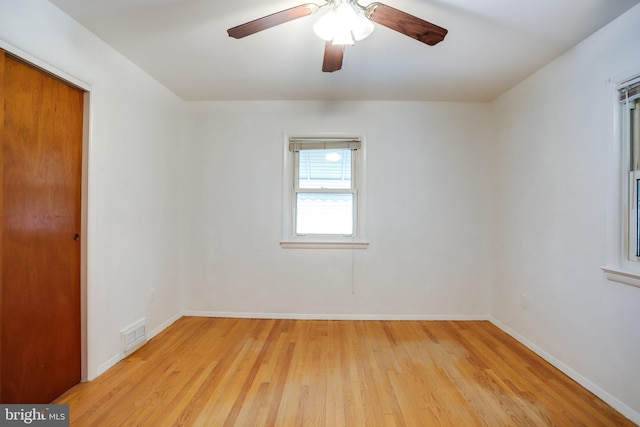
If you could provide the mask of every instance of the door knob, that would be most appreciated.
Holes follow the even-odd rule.
[[[73,239],[77,241],[78,240],[80,240],[80,238],[79,234],[75,233],[77,234],[74,234]]]

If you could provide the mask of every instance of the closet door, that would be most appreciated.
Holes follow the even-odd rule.
[[[0,399],[1,403],[48,403],[80,381],[81,363],[80,253],[83,116],[83,92],[0,51],[0,147],[0,239],[0,292],[1,296]]]

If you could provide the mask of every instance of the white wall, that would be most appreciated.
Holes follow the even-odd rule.
[[[179,262],[182,180],[184,146],[183,141],[183,102],[101,41],[45,0],[0,0],[0,46],[21,53],[57,69],[90,86],[92,112],[89,157],[88,248],[88,333],[89,339],[88,376],[92,377],[118,360],[121,349],[119,330],[145,316],[151,332],[179,313],[181,298]],[[155,288],[155,303],[148,302],[151,290]]]
[[[607,281],[599,267],[606,263],[607,223],[607,202],[615,199],[618,189],[615,178],[610,184],[607,174],[614,145],[614,86],[607,81],[640,72],[640,5],[522,83],[495,102],[498,139],[496,172],[500,179],[496,211],[495,265],[492,314],[499,321],[611,397],[610,402],[640,423],[640,289]],[[526,311],[520,304],[523,293],[528,296],[529,306]]]
[[[491,141],[490,111],[485,104],[386,102],[211,102],[189,103],[193,205],[190,239],[193,250],[191,286],[187,307],[195,312],[348,317],[408,317],[485,318],[489,310],[490,243],[489,212]],[[329,132],[349,132],[366,134],[367,178],[367,236],[371,246],[364,250],[336,250],[282,249],[282,192],[283,134],[305,134]]]

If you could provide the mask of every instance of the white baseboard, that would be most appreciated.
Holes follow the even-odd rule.
[[[492,317],[488,319],[496,326],[528,348],[542,358],[568,376],[586,389],[594,394],[630,420],[639,425],[640,425],[640,413],[636,411],[603,389],[586,378],[570,367],[553,356],[506,325]]]
[[[178,312],[173,316],[166,321],[164,322],[152,331],[150,331],[147,335],[147,341],[150,340],[156,336],[161,332],[185,315],[184,314],[183,312]]]
[[[114,366],[122,360],[124,356],[122,352],[120,352],[105,362],[98,366],[96,372],[96,376],[93,378],[90,379],[92,380],[98,377]]]
[[[307,320],[378,320],[401,321],[475,321],[490,320],[488,315],[432,315],[384,314],[330,314],[326,313],[322,314],[296,313],[265,313],[243,312],[227,312],[207,311],[187,310],[183,312],[183,316],[228,318],[276,319]]]

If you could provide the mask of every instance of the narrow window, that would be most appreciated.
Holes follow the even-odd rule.
[[[622,126],[621,133],[625,150],[625,166],[624,171],[626,175],[628,199],[625,204],[629,207],[625,213],[625,225],[627,245],[627,259],[631,261],[640,261],[640,77],[624,85],[619,89],[621,110],[621,122]]]
[[[608,279],[617,282],[636,287],[640,287],[640,74],[636,76],[617,85],[618,107],[616,117],[617,128],[616,137],[616,146],[619,150],[612,155],[609,167],[612,172],[611,178],[617,175],[619,185],[615,185],[615,191],[610,194],[610,202],[608,208],[609,214],[618,216],[610,221],[607,228],[609,233],[615,233],[616,237],[607,242],[607,265],[601,267]]]
[[[290,214],[285,219],[285,241],[302,242],[326,242],[345,243],[361,242],[363,226],[362,222],[363,214],[362,194],[364,185],[364,163],[362,154],[363,146],[361,138],[326,138],[289,138],[287,146],[285,180],[288,185],[285,210]]]

